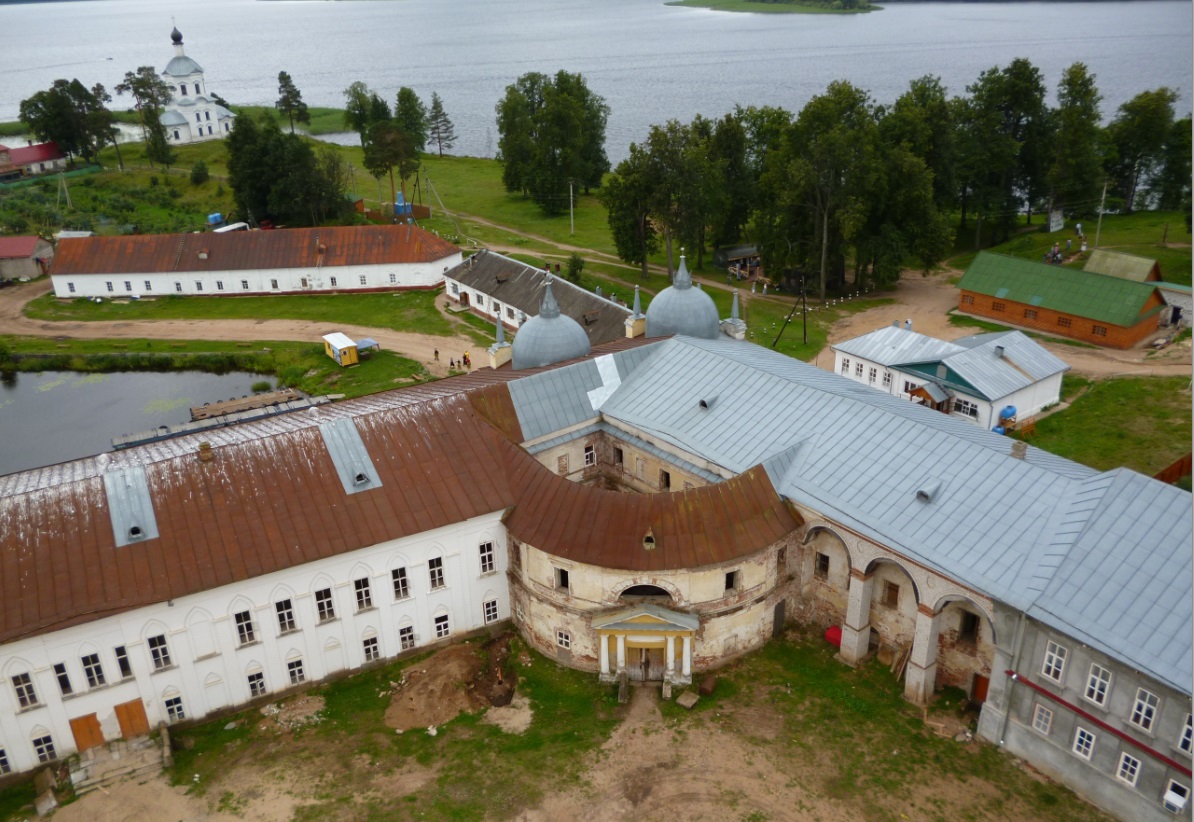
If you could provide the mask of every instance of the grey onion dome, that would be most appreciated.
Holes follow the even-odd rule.
[[[682,254],[679,268],[671,286],[663,290],[651,301],[646,313],[646,337],[681,335],[714,340],[720,333],[720,323],[718,313],[712,298],[701,289],[693,287],[692,280],[686,266],[685,258]]]
[[[181,45],[183,42],[183,36],[181,32],[175,26],[170,34],[172,42],[176,45]]]
[[[562,314],[552,291],[551,278],[548,277],[538,315],[525,321],[517,332],[513,342],[512,361],[513,369],[528,369],[547,365],[587,355],[591,349],[588,336],[578,322]]]

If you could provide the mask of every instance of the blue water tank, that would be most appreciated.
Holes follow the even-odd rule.
[[[1000,414],[1000,419],[1008,419],[1015,418],[1017,414],[1017,410],[1016,407],[1010,405],[1003,408]]]
[[[223,222],[223,215],[220,213],[214,213],[207,216],[207,221],[209,225],[217,225]]]
[[[1004,435],[1006,430],[1001,426],[996,426],[992,429],[995,434]]]

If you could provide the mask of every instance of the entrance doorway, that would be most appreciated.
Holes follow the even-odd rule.
[[[138,699],[130,702],[116,705],[114,709],[117,717],[123,738],[128,739],[149,733],[149,724],[142,700]]]
[[[75,740],[77,751],[81,753],[91,748],[102,746],[105,742],[96,713],[70,720],[70,726]]]
[[[632,681],[647,682],[663,681],[665,672],[665,659],[664,648],[636,648],[630,650],[630,656],[627,667],[628,678]]]

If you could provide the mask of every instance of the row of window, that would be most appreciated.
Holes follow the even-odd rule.
[[[466,293],[466,297],[470,297],[474,305],[480,308],[485,307],[485,295],[479,292],[474,292],[471,296]],[[517,319],[515,309],[508,305],[504,307],[507,320],[513,321]],[[496,317],[502,314],[503,306],[496,300],[492,300],[492,312]],[[458,283],[453,282],[450,286],[451,295],[458,297],[460,296],[460,288]]]
[[[30,674],[26,672],[13,675],[11,681],[18,704],[21,709],[37,707],[41,704]],[[82,669],[90,689],[102,687],[108,683],[101,659],[97,653],[81,656]],[[164,634],[148,638],[148,645],[155,670],[166,668],[172,664],[168,646]],[[69,697],[77,692],[65,663],[61,662],[52,665],[56,680],[63,697]],[[125,646],[116,646],[114,653],[122,680],[130,678],[133,674],[130,660]]]
[[[1105,325],[1092,324],[1091,333],[1096,336],[1106,337],[1108,329]],[[1072,328],[1072,317],[1060,316],[1057,319],[1057,326],[1064,328]],[[1034,320],[1038,318],[1038,310],[1031,308],[1025,308],[1023,314],[1025,319],[1030,319]],[[999,301],[992,301],[992,311],[1003,312],[1007,309],[1006,303]],[[963,295],[961,301],[965,305],[973,305],[975,301],[973,295]]]
[[[134,291],[132,281],[123,281],[124,291],[130,293]],[[184,289],[182,281],[174,281],[175,293],[182,293]],[[195,292],[204,292],[204,286],[203,281],[195,280]],[[240,283],[242,291],[250,291],[250,281],[242,279]],[[105,281],[106,289],[109,293],[115,292],[115,283],[111,281]],[[279,281],[275,279],[270,279],[270,290],[279,290]],[[217,291],[225,291],[225,285],[223,280],[217,280],[215,283]],[[152,282],[146,279],[143,283],[145,292],[152,292]],[[299,286],[304,289],[310,287],[308,278],[302,277]],[[368,284],[367,275],[359,275],[359,282],[362,287]],[[337,277],[331,276],[328,284],[333,288],[338,287]],[[67,285],[69,293],[76,293],[76,285],[72,282],[68,282]],[[392,285],[397,283],[397,274],[389,273],[389,281]]]
[[[874,366],[867,368],[867,380],[869,384],[874,385],[878,379],[878,369]],[[841,371],[842,375],[849,376],[851,368],[851,360],[843,357]],[[890,387],[892,379],[891,372],[885,370],[882,377],[882,385],[885,389]],[[861,361],[854,364],[854,375],[859,378],[863,377],[864,365]]]
[[[1122,751],[1116,765],[1116,778],[1131,787],[1136,787],[1142,763],[1140,759],[1126,751]],[[1186,807],[1189,796],[1189,787],[1170,778],[1162,798],[1162,802],[1166,809],[1177,814]],[[1097,741],[1097,733],[1078,724],[1073,738],[1071,749],[1074,754],[1087,761],[1091,761]],[[1039,703],[1034,706],[1032,725],[1035,730],[1045,736],[1050,735],[1054,713],[1049,707]],[[1189,752],[1191,735],[1192,721],[1191,715],[1187,714],[1185,725],[1179,745],[1182,750]]]
[[[1129,719],[1132,725],[1150,734],[1154,732],[1160,705],[1159,697],[1145,688],[1138,686]],[[1091,663],[1083,695],[1084,699],[1101,707],[1106,707],[1112,687],[1112,672],[1096,663]],[[1068,649],[1053,641],[1047,641],[1041,674],[1059,684],[1063,683],[1068,655]],[[1186,726],[1179,741],[1179,749],[1191,754],[1190,720],[1188,716]]]

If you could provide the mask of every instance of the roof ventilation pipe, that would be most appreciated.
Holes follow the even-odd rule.
[[[904,325],[905,330],[912,331],[912,319],[906,319]]]
[[[1011,455],[1013,458],[1022,460],[1026,459],[1027,447],[1028,447],[1027,443],[1022,440],[1016,440],[1012,442]]]
[[[1005,355],[1005,350],[1004,346],[1000,345],[996,345],[994,348],[994,353],[997,358],[1003,358]]]
[[[941,485],[940,481],[933,481],[916,490],[916,499],[923,503],[928,503],[933,501],[939,492]]]
[[[901,324],[899,320],[896,320],[892,322],[892,327],[896,329],[900,329],[901,328]]]
[[[698,404],[701,409],[706,410],[711,409],[718,399],[717,394],[710,397],[700,399]]]

